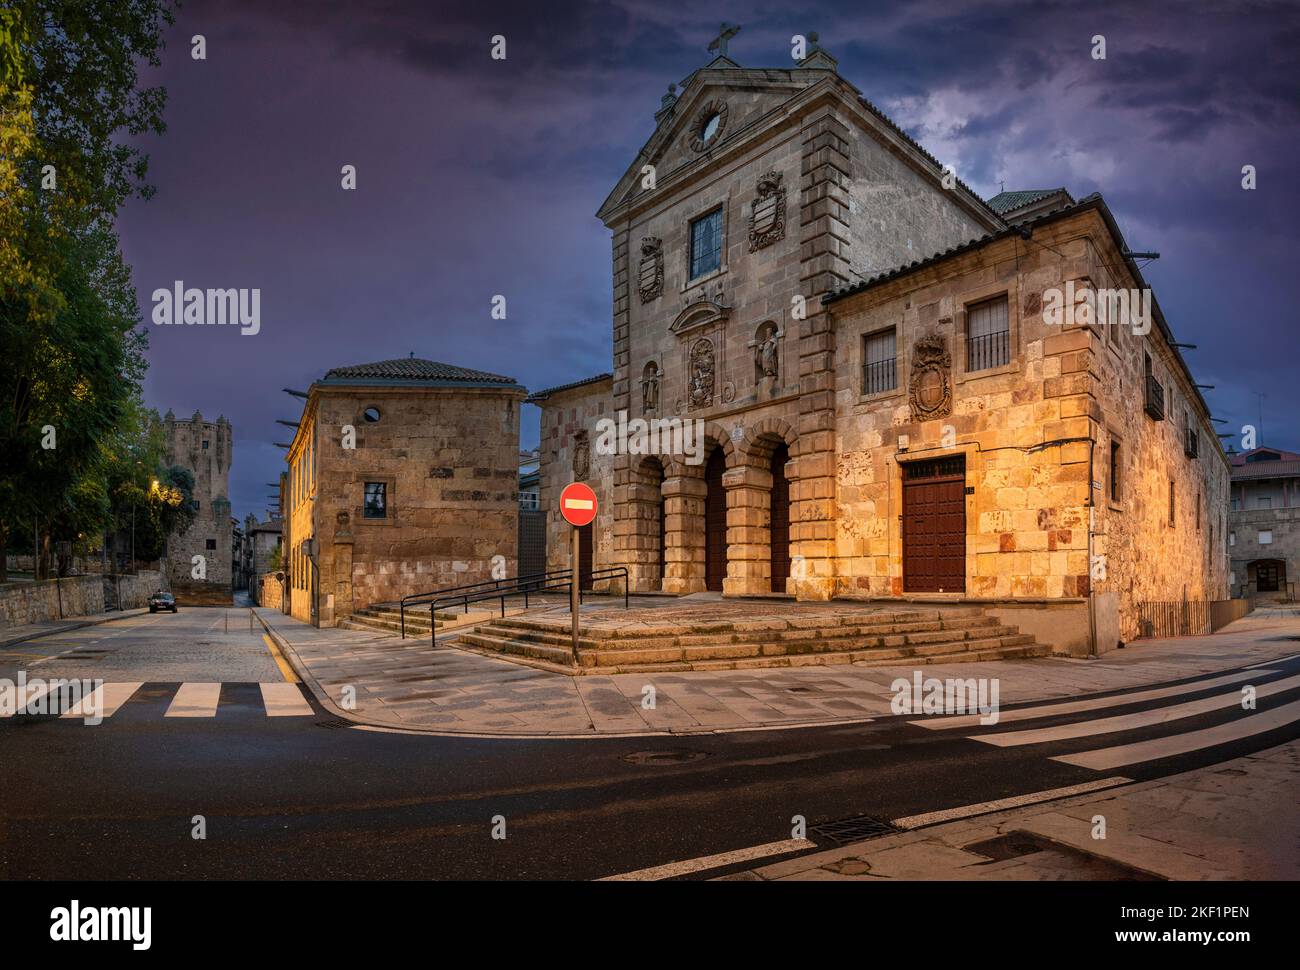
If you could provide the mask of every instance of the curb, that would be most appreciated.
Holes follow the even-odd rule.
[[[102,618],[68,622],[58,627],[31,633],[12,638],[0,639],[0,649],[24,642],[73,630],[117,621],[144,614],[148,608],[136,608],[138,609],[120,611],[111,616]]]

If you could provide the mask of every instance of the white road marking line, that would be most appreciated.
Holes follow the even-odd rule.
[[[114,683],[103,684],[62,716],[66,718],[84,718],[88,712],[93,714],[97,711],[99,717],[106,718],[111,717],[143,684],[142,682],[132,683]]]
[[[894,819],[893,824],[900,828],[909,830],[940,823],[1053,800],[1083,794],[1130,783],[1133,780],[1119,775],[1099,780],[1061,788],[1042,791],[902,818]]]
[[[13,701],[16,709],[12,712],[6,711],[0,711],[0,717],[9,717],[15,714],[25,714],[27,709],[33,705],[50,692],[51,686],[47,681],[41,688],[29,691],[25,698],[19,698],[15,689]],[[20,699],[24,702],[22,707],[17,707]]]
[[[1054,760],[1096,770],[1102,770],[1160,759],[1242,739],[1285,726],[1300,719],[1300,700],[1267,711],[1247,716],[1210,728],[1131,744],[1098,749],[1069,755],[1055,756]]]
[[[816,848],[816,844],[806,839],[791,839],[639,870],[603,878],[597,881],[655,881],[787,853]]]
[[[1204,698],[1189,702],[1118,716],[1039,729],[983,735],[972,735],[969,739],[1003,747],[1026,745],[1132,730],[1181,719],[1240,705],[1242,696],[1239,691]],[[1266,697],[1300,687],[1300,675],[1257,686],[1256,697]]]
[[[165,713],[164,717],[215,717],[222,687],[221,683],[187,683],[182,684]]]
[[[1276,664],[1284,663],[1295,659],[1300,658],[1300,654],[1293,654],[1293,655],[1261,662],[1247,666],[1245,669],[1251,669]]]
[[[309,716],[314,713],[311,705],[307,702],[297,684],[291,683],[259,683],[260,688],[267,716]]]
[[[1030,708],[1000,711],[998,723],[1043,718],[1109,707],[1114,707],[1204,690],[1232,683],[1238,683],[1278,671],[1265,671],[1241,672],[1188,684],[1183,684],[1107,697],[1043,705]],[[915,720],[907,722],[912,725],[934,730],[990,726],[981,722],[982,714],[971,714]]]

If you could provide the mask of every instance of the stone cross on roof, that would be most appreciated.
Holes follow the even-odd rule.
[[[731,25],[724,22],[720,26],[720,30],[719,35],[712,40],[708,46],[707,50],[711,52],[717,51],[720,56],[727,57],[727,42],[741,30],[741,25]]]

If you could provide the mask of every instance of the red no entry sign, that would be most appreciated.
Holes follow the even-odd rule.
[[[593,490],[584,483],[577,482],[569,484],[562,492],[560,499],[560,510],[564,519],[573,526],[581,527],[591,523],[597,515],[597,499]]]

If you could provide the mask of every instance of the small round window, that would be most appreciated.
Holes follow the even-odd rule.
[[[709,142],[715,137],[719,129],[721,122],[721,117],[720,113],[714,112],[704,122],[701,132],[701,140],[704,142]]]
[[[371,407],[366,409],[363,413],[364,418],[367,422],[374,423],[379,421],[381,417],[380,411],[377,408]]]

